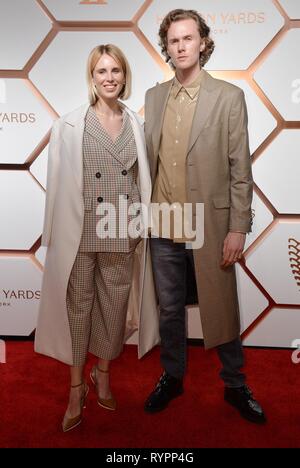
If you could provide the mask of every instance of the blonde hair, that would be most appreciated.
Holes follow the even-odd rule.
[[[90,52],[87,63],[87,75],[88,89],[89,101],[92,106],[98,101],[99,97],[97,91],[93,82],[93,72],[96,65],[98,61],[102,55],[106,54],[112,57],[121,67],[124,74],[125,83],[118,97],[123,100],[125,100],[129,98],[131,94],[131,85],[132,81],[131,74],[131,70],[128,62],[123,52],[116,46],[112,44],[103,44],[97,46]]]

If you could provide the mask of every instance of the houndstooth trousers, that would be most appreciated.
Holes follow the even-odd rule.
[[[96,233],[96,226],[97,220],[95,214],[97,201],[101,194],[101,200],[115,203],[120,193],[128,193],[130,201],[135,201],[139,194],[136,184],[136,163],[137,155],[134,137],[128,115],[124,114],[123,125],[118,139],[113,143],[100,124],[92,108],[87,112],[83,142],[83,167],[85,211],[82,236],[79,248],[69,279],[66,301],[72,342],[73,366],[81,366],[85,364],[87,353],[90,352],[102,359],[112,360],[119,355],[123,347],[128,302],[132,280],[134,252],[137,242],[132,239],[98,240]]]
[[[67,292],[67,305],[72,342],[73,360],[73,366],[81,366],[85,364],[87,353],[90,352],[102,359],[112,360],[120,354],[123,348],[124,334],[127,311],[127,306],[131,284],[134,251],[126,253],[120,252],[78,252],[70,277]]]

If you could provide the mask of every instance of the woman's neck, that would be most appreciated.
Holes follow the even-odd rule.
[[[122,112],[119,102],[116,100],[110,101],[106,101],[102,99],[98,99],[98,100],[94,105],[94,107],[96,111],[99,115],[104,115],[108,117],[112,117],[119,116]]]

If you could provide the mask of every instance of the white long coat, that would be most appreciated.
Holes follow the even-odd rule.
[[[35,339],[35,351],[57,359],[69,365],[73,364],[71,337],[66,304],[66,292],[71,271],[80,243],[84,218],[82,145],[84,129],[84,121],[89,105],[84,105],[63,117],[59,118],[54,124],[50,138],[47,183],[47,193],[42,245],[48,246],[44,271],[39,313]],[[135,252],[133,281],[128,305],[126,334],[125,338],[138,328],[138,356],[141,357],[159,341],[158,320],[158,312],[152,275],[150,255],[146,240],[141,240]],[[147,159],[143,126],[138,115],[125,106],[125,110],[129,115],[137,147],[139,171],[139,185],[142,203],[148,206],[151,200],[151,181]]]

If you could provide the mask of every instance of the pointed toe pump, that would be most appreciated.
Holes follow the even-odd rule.
[[[91,380],[95,387],[97,395],[97,401],[98,405],[108,410],[112,410],[112,411],[116,410],[116,401],[114,397],[112,395],[112,397],[108,399],[104,399],[99,397],[99,391],[97,379],[97,371],[103,373],[109,373],[109,371],[104,370],[100,369],[96,364],[92,369],[90,375]]]
[[[62,423],[62,428],[63,432],[66,432],[71,430],[78,426],[81,423],[83,414],[83,410],[86,406],[86,400],[89,390],[89,389],[88,385],[84,382],[81,383],[77,385],[71,386],[71,388],[75,388],[80,386],[84,386],[81,398],[80,405],[80,412],[77,416],[70,418],[69,418],[65,416]]]

